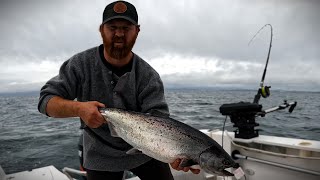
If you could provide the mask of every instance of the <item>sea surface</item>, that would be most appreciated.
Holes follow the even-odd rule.
[[[38,98],[38,94],[34,93],[22,94],[0,95],[0,164],[7,174],[33,169],[49,165],[53,165],[61,170],[64,167],[78,168],[79,165],[77,145],[78,139],[81,132],[79,128],[79,120],[76,118],[56,119],[47,117],[39,113],[37,109]],[[277,106],[283,103],[283,100],[292,101],[297,101],[298,103],[293,113],[289,113],[287,109],[278,111],[268,114],[262,118],[256,118],[259,124],[260,134],[306,139],[320,140],[320,92],[300,92],[272,91],[270,97],[266,99],[261,99],[259,103],[266,109]],[[220,115],[219,108],[222,104],[229,103],[234,103],[242,101],[247,102],[252,102],[256,91],[242,90],[191,89],[167,89],[165,93],[167,101],[169,105],[171,116],[176,119],[199,129],[221,129],[226,116]],[[227,118],[226,129],[230,131],[234,130],[232,123]]]

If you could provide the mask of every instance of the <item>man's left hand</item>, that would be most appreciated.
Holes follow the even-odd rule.
[[[171,167],[176,170],[180,171],[183,170],[184,172],[188,172],[189,170],[194,174],[198,174],[200,173],[200,169],[196,169],[189,167],[185,167],[183,168],[179,166],[181,162],[181,159],[176,159],[174,162],[170,163]]]

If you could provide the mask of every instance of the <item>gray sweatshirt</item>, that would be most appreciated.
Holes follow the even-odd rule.
[[[46,114],[46,106],[51,97],[58,96],[71,100],[75,100],[83,102],[88,101],[98,101],[106,105],[106,107],[118,108],[145,113],[154,110],[169,114],[168,106],[165,101],[163,84],[158,73],[145,61],[135,54],[133,55],[132,70],[119,77],[111,71],[112,70],[105,65],[99,55],[99,47],[95,47],[75,55],[62,64],[58,75],[49,80],[41,89],[38,108],[41,113]],[[130,145],[120,138],[110,136],[109,128],[105,124],[98,128],[94,129],[90,129],[81,121],[83,132],[83,147],[84,167],[91,170],[110,171],[120,171],[132,169],[146,162],[152,158],[145,155],[127,155],[126,151],[130,149]]]

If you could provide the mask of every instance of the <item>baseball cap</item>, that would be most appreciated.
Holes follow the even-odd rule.
[[[103,13],[103,17],[102,24],[103,24],[113,19],[122,18],[120,19],[125,19],[129,21],[135,25],[138,25],[138,15],[135,7],[131,3],[124,1],[120,0],[122,1],[116,1],[111,3],[106,6]]]

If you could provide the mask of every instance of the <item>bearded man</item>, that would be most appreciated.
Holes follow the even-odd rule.
[[[75,55],[63,63],[60,69],[59,74],[48,81],[41,89],[38,107],[39,111],[45,115],[57,118],[76,117],[80,117],[81,127],[83,134],[80,138],[80,145],[83,145],[83,167],[87,172],[87,179],[122,179],[124,170],[130,170],[142,179],[164,179],[169,180],[173,178],[168,164],[163,163],[142,154],[132,155],[125,154],[132,147],[120,138],[112,137],[105,120],[97,109],[106,107],[123,109],[145,113],[156,111],[169,115],[168,105],[165,100],[163,84],[158,73],[152,67],[136,54],[131,51],[134,45],[140,30],[140,25],[138,25],[138,15],[134,6],[126,1],[117,1],[107,5],[103,13],[103,19],[99,29],[104,43],[99,46],[86,50]],[[176,170],[178,164],[173,166]],[[187,171],[190,169],[182,169]]]

